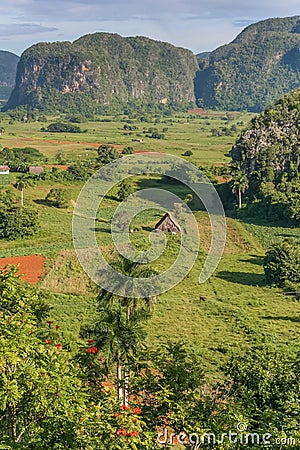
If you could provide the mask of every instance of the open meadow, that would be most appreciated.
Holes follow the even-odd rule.
[[[292,295],[288,295],[280,289],[265,286],[262,262],[266,248],[271,244],[287,236],[300,237],[300,228],[279,228],[270,224],[244,221],[231,217],[227,217],[227,243],[222,259],[214,275],[201,286],[197,280],[210,243],[210,225],[206,212],[194,210],[201,238],[201,247],[196,263],[187,277],[177,286],[159,297],[153,315],[147,324],[148,346],[159,349],[160,343],[168,341],[184,341],[202,357],[207,377],[214,381],[222,378],[222,368],[231,353],[246,348],[254,342],[271,342],[279,346],[300,350],[299,338],[300,304]],[[48,118],[47,122],[20,122],[1,114],[1,126],[6,130],[0,137],[1,148],[35,147],[48,159],[47,164],[52,165],[60,163],[66,166],[77,161],[95,159],[97,155],[97,148],[102,144],[111,144],[120,152],[125,146],[132,146],[135,153],[146,152],[167,153],[185,158],[196,165],[207,169],[228,164],[230,160],[229,152],[238,135],[245,127],[252,115],[244,113],[215,115],[210,113],[200,115],[187,113],[144,121],[119,117],[102,117],[97,120],[79,123],[82,133],[51,133],[40,130],[59,118]],[[39,213],[41,228],[40,233],[32,238],[14,241],[0,240],[0,258],[36,255],[45,257],[44,272],[38,284],[47,294],[52,309],[50,317],[55,323],[59,323],[64,334],[75,348],[79,340],[80,326],[87,324],[95,314],[97,287],[87,277],[76,258],[72,240],[72,216],[75,203],[83,184],[79,182],[66,184],[41,181],[24,189],[24,205],[34,205]],[[110,235],[110,218],[120,202],[115,189],[103,203],[98,213],[97,241],[107,254],[114,248]],[[136,230],[131,238],[137,246],[147,246],[149,232],[161,216],[154,212],[136,217]],[[169,235],[166,250],[154,267],[159,271],[168,265],[176,256],[180,241],[179,236]],[[53,187],[65,190],[69,207],[60,209],[50,205],[44,200],[47,194]],[[134,178],[134,185],[138,190],[142,184],[165,186],[148,177],[143,180]],[[13,186],[20,174],[12,173],[10,183],[2,188],[11,187],[16,195],[21,195]],[[164,139],[154,139],[146,136],[154,130],[164,135]],[[183,199],[186,193],[182,187],[170,187]],[[224,129],[231,130],[230,135],[218,135],[218,131],[223,129],[219,134],[225,133]],[[190,150],[190,156],[182,156]]]

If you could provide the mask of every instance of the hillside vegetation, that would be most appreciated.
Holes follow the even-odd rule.
[[[273,220],[287,221],[298,226],[300,222],[300,183],[299,179],[300,168],[299,133],[300,107],[300,88],[294,92],[285,96],[272,107],[268,109],[259,116],[253,118],[248,129],[244,131],[231,150],[233,162],[232,175],[236,185],[240,184],[240,190],[245,191],[245,200],[248,204],[247,210],[250,215],[263,217]]]
[[[17,65],[19,60],[18,56],[10,52],[0,50],[0,105],[6,102],[10,95],[15,84],[15,81],[17,69]]]
[[[28,105],[32,107],[54,112],[87,111],[92,112],[100,110],[99,105],[110,106],[131,101],[139,101],[162,104],[187,104],[194,101],[194,86],[193,81],[198,68],[196,58],[189,50],[175,47],[170,44],[149,39],[145,37],[134,37],[124,38],[116,34],[102,33],[97,33],[84,36],[73,42],[40,43],[32,46],[22,54],[17,73],[16,86],[5,109],[13,108],[20,105]]]
[[[0,86],[5,86],[12,87],[14,86],[17,68],[18,60],[19,62],[19,57],[11,52],[5,51],[0,50]]]
[[[246,110],[260,112],[282,95],[300,86],[300,16],[285,18],[269,19],[249,26],[240,33],[234,41],[227,45],[221,46],[207,56],[198,56],[200,69],[196,82],[196,95],[200,106],[209,107],[217,107],[228,110]]]

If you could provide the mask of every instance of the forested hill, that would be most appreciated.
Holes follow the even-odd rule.
[[[233,161],[232,168],[233,184],[244,193],[244,201],[251,206],[250,211],[258,217],[264,217],[271,220],[278,219],[286,222],[290,221],[298,225],[300,224],[300,131],[299,127],[300,119],[300,88],[284,97],[258,116],[252,119],[250,125],[237,141],[231,152]]]
[[[0,50],[0,86],[4,86],[13,87],[15,83],[16,74],[18,61],[19,61],[19,57],[11,52]]]
[[[10,95],[15,84],[16,74],[17,70],[17,66],[19,59],[19,57],[11,52],[0,50],[0,106],[7,101]]]
[[[263,110],[284,94],[300,86],[300,16],[286,18],[268,19],[249,26],[239,34],[234,41],[217,49],[210,54],[209,58],[200,58],[199,64],[200,68],[196,82],[196,96],[199,100],[199,106],[210,107],[218,107],[228,110],[248,110],[258,112]]]
[[[111,105],[124,102],[135,101],[175,104],[180,104],[194,101],[194,80],[198,67],[196,58],[191,51],[144,37],[130,37],[124,38],[117,34],[103,33],[97,33],[84,36],[73,42],[40,43],[32,46],[22,54],[17,73],[16,86],[8,102],[6,109],[22,105],[48,110],[65,112],[71,109],[96,108],[100,105]]]

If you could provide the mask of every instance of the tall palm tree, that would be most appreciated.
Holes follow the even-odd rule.
[[[128,405],[128,388],[129,380],[128,363],[131,357],[136,354],[146,336],[142,325],[152,312],[156,301],[156,297],[144,297],[146,298],[119,296],[110,292],[103,290],[98,297],[98,309],[100,316],[93,331],[97,345],[104,350],[107,364],[117,363],[117,376],[119,387],[119,398],[120,404]],[[148,278],[154,276],[157,272],[147,265],[132,262],[122,256],[116,265],[119,271],[123,272],[127,277],[144,278]]]
[[[132,313],[128,321],[127,311],[121,305],[116,303],[110,307],[101,311],[98,322],[95,325],[93,331],[97,345],[104,353],[106,364],[108,369],[112,364],[116,364],[117,372],[119,400],[120,404],[128,404],[128,371],[123,367],[128,367],[128,364],[133,355],[136,354],[145,339],[146,335],[142,325],[142,319],[140,315],[136,313]]]
[[[232,166],[232,181],[231,183],[232,187],[232,191],[237,194],[238,198],[238,206],[240,210],[242,206],[242,196],[247,189],[248,187],[248,180],[247,176],[245,172],[242,168],[240,164],[237,164]]]
[[[24,190],[31,186],[32,184],[31,180],[23,176],[16,182],[15,186],[21,193],[21,206],[24,206]]]

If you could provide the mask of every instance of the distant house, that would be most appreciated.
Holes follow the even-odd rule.
[[[172,234],[181,233],[182,231],[180,226],[171,215],[170,213],[166,213],[159,221],[155,226],[156,231],[167,232],[171,232]]]
[[[10,173],[10,168],[7,166],[0,166],[0,175],[6,175]]]
[[[41,166],[30,166],[29,169],[29,173],[38,175],[39,174],[43,173],[44,172],[44,168]]]

